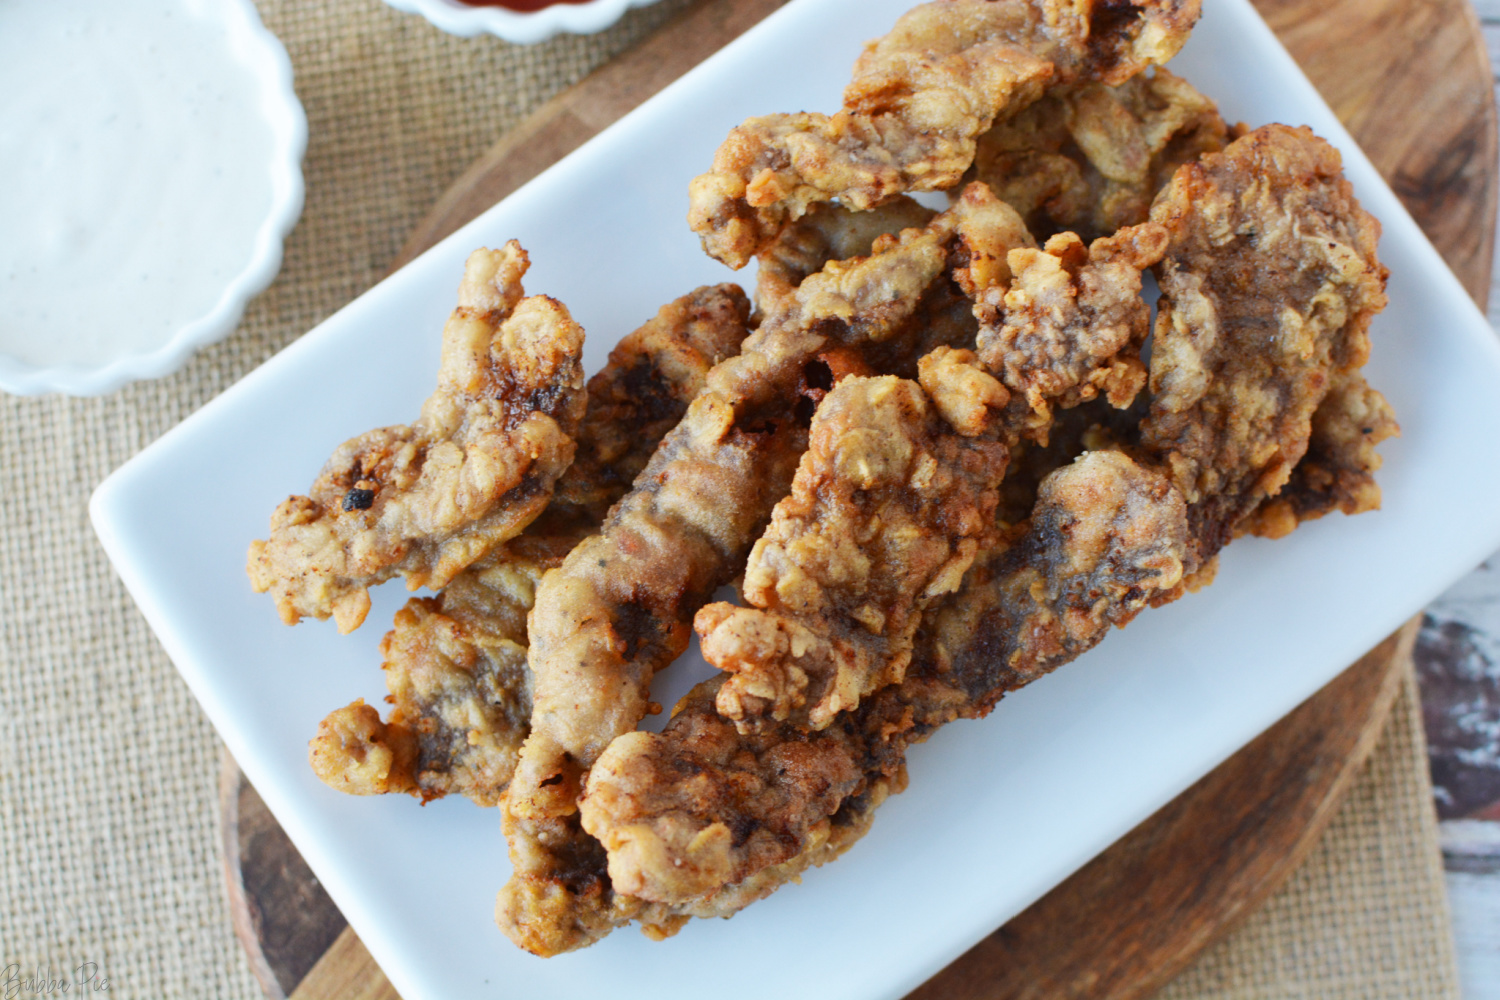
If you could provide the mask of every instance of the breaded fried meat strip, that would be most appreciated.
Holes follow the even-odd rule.
[[[965,425],[964,406],[986,399],[1003,409],[996,421],[1010,441],[1025,435],[1045,439],[1055,410],[1093,399],[1102,389],[1113,405],[1128,406],[1146,376],[1137,354],[1147,332],[1149,314],[1141,296],[1141,270],[1159,260],[1165,248],[1166,231],[1149,223],[1097,242],[1090,252],[1073,236],[1056,238],[1047,250],[1016,249],[1007,256],[1014,276],[1006,296],[1004,282],[980,290],[976,310],[981,316],[980,349],[1016,390],[1009,406],[999,385],[985,392],[972,385],[947,386],[932,380],[933,397],[955,425]],[[833,812],[812,812],[803,826],[770,823],[767,845],[751,849],[743,858],[763,858],[771,840],[781,845],[767,865],[788,862],[829,829]],[[870,779],[857,768],[842,773],[850,784],[835,781],[830,771],[799,757],[799,772],[825,796],[836,789],[835,804]],[[718,688],[715,697],[720,713],[738,722],[736,675]],[[703,869],[702,862],[667,851],[662,857],[680,872]],[[782,726],[767,745],[777,746],[801,727]],[[803,645],[803,657],[781,653],[790,670],[801,666],[810,645]],[[998,524],[989,525],[986,550],[996,549]],[[705,635],[705,653],[714,660],[713,633]],[[718,722],[690,719],[682,725],[716,727]],[[849,586],[847,578],[825,588],[834,594]],[[671,738],[636,735],[627,739],[647,742]],[[740,816],[752,829],[762,818]],[[746,876],[746,870],[734,867],[734,881]],[[849,763],[852,757],[836,755],[827,759]],[[793,798],[800,803],[810,802],[798,791]],[[895,780],[894,770],[880,780]],[[830,747],[817,742],[819,754]]]
[[[1375,257],[1380,224],[1360,207],[1343,173],[1339,152],[1309,130],[1271,124],[1238,139],[1223,151],[1182,167],[1152,209],[1152,220],[1170,230],[1172,240],[1157,271],[1162,293],[1155,332],[1151,375],[1152,407],[1140,433],[1143,452],[1167,466],[1193,509],[1192,535],[1205,553],[1217,552],[1256,508],[1283,488],[1313,440],[1313,418],[1341,374],[1357,371],[1369,357],[1369,323],[1384,307],[1386,270]],[[1381,408],[1372,398],[1354,404]]]
[[[705,897],[816,850],[828,830],[866,815],[860,796],[900,776],[906,747],[950,719],[983,715],[1006,693],[1076,657],[1146,606],[1167,603],[1206,579],[1220,550],[1287,478],[1281,462],[1305,455],[1314,432],[1311,417],[1346,367],[1365,359],[1368,322],[1381,305],[1383,270],[1374,256],[1374,224],[1353,199],[1331,149],[1307,131],[1273,127],[1251,134],[1201,165],[1185,167],[1152,215],[1173,233],[1161,270],[1163,320],[1157,327],[1150,382],[1159,389],[1133,452],[1091,452],[1047,477],[1024,535],[974,567],[963,589],[924,625],[906,681],[883,689],[824,731],[740,734],[730,720],[709,716],[711,687],[688,698],[662,735],[635,733],[611,745],[593,770],[582,807],[584,824],[606,846],[611,879],[667,906]],[[1251,306],[1246,278],[1270,274],[1284,291],[1273,307]],[[1225,254],[1193,254],[1207,231],[1219,234]],[[1316,234],[1301,243],[1282,232]],[[1235,411],[1247,406],[1255,425]]]
[[[1372,474],[1381,467],[1381,458],[1375,449],[1378,444],[1400,433],[1391,407],[1378,391],[1370,387],[1358,370],[1335,372],[1331,389],[1314,414],[1307,453],[1296,466],[1286,487],[1259,508],[1248,528],[1259,536],[1281,538],[1302,522],[1317,519],[1337,509],[1348,516],[1379,509],[1382,493]]]
[[[966,248],[982,247],[990,260],[999,241],[1026,238],[1013,213],[980,189],[926,227],[883,242],[869,258],[835,262],[801,283],[795,294],[796,309],[770,318],[744,345],[743,353],[710,371],[707,390],[693,402],[681,424],[666,439],[632,490],[606,521],[603,532],[579,545],[559,573],[543,582],[530,623],[538,698],[532,736],[523,759],[524,781],[511,801],[518,816],[572,813],[582,772],[612,738],[632,729],[644,714],[651,675],[685,649],[691,617],[707,596],[731,577],[789,485],[806,438],[793,413],[797,387],[806,379],[805,367],[825,350],[841,346],[874,354],[899,353],[916,333],[909,324],[929,289],[948,280],[950,257],[967,265],[977,255]]]
[[[370,604],[367,588],[401,574],[411,588],[445,586],[458,572],[521,531],[548,504],[555,484],[573,459],[575,435],[586,405],[580,359],[584,334],[561,303],[543,296],[524,298],[521,281],[530,261],[514,240],[498,251],[478,250],[468,260],[457,307],[445,327],[438,385],[415,424],[373,430],[340,445],[306,496],[292,496],[272,515],[270,539],[251,544],[246,567],[255,591],[271,591],[283,621],[293,625],[303,617],[334,618],[343,633],[363,623]]]
[[[747,732],[787,720],[800,728],[822,729],[873,691],[903,679],[922,609],[957,589],[978,551],[993,546],[998,485],[1008,462],[997,418],[1009,397],[998,382],[975,367],[972,352],[946,348],[922,360],[920,384],[890,376],[845,379],[819,405],[790,496],[778,503],[770,525],[751,553],[742,588],[748,608],[720,602],[700,609],[695,620],[705,658],[731,675],[717,692],[718,710]]]
[[[788,490],[807,435],[797,413],[798,390],[828,352],[842,352],[887,371],[897,364],[929,330],[924,304],[932,292],[946,300],[953,282],[974,282],[974,270],[1004,279],[1007,251],[1029,238],[1015,213],[977,186],[972,195],[922,229],[880,240],[871,257],[831,263],[797,287],[793,307],[768,317],[737,357],[710,372],[708,388],[664,442],[633,489],[611,513],[601,534],[580,544],[560,570],[544,579],[530,620],[535,696],[532,731],[504,806],[516,875],[501,894],[496,916],[506,933],[525,949],[544,955],[583,946],[612,925],[613,895],[601,872],[576,864],[592,842],[577,825],[577,801],[587,769],[613,738],[633,730],[647,710],[650,678],[685,649],[692,616],[715,590],[737,573],[777,502]]]
[[[999,122],[979,139],[976,159],[967,177],[987,182],[998,196],[1017,208],[1039,240],[1070,230],[1088,241],[1146,221],[1153,199],[1182,164],[1223,148],[1229,132],[1214,103],[1178,76],[1159,68],[1136,76],[1115,88],[1094,81],[1055,88],[1035,103]]]
[[[956,186],[974,159],[977,140],[996,120],[1037,100],[1049,87],[1087,80],[1118,85],[1148,66],[1164,63],[1181,48],[1199,15],[1199,0],[936,0],[908,11],[889,34],[868,46],[858,60],[840,112],[830,117],[816,112],[755,117],[733,130],[717,153],[711,171],[692,182],[689,221],[710,255],[735,268],[742,267],[787,226],[819,203],[836,200],[855,210],[870,209],[904,192],[942,190]]]
[[[777,312],[791,304],[791,296],[806,278],[821,271],[829,262],[867,256],[878,237],[899,234],[903,229],[925,227],[937,213],[910,198],[899,197],[870,211],[854,211],[835,203],[820,203],[795,222],[788,225],[758,255],[756,307],[763,315]]]
[[[517,754],[528,729],[531,710],[530,676],[526,664],[526,619],[540,575],[560,564],[572,540],[521,535],[461,573],[437,598],[415,598],[395,615],[394,626],[380,645],[392,709],[387,721],[361,700],[328,715],[309,745],[309,759],[315,773],[330,787],[352,794],[408,793],[425,801],[462,793],[483,807],[496,805],[513,772]]]
[[[975,312],[979,318],[978,353],[983,366],[999,378],[1012,395],[1007,420],[1015,438],[1027,438],[1045,446],[1056,409],[1068,409],[1102,395],[1118,410],[1130,405],[1148,377],[1139,353],[1149,331],[1150,312],[1141,296],[1143,270],[1159,261],[1166,248],[1167,230],[1147,222],[1086,245],[1071,232],[1053,237],[1042,250],[1022,248],[1011,252],[1008,262],[1015,278],[1008,287],[991,287],[976,301]]]
[[[358,794],[406,792],[426,800],[459,793],[484,806],[495,805],[510,781],[522,741],[529,732],[532,699],[525,624],[541,574],[559,565],[581,536],[593,531],[703,387],[710,368],[737,352],[748,331],[749,301],[736,285],[703,286],[663,307],[656,317],[618,343],[604,368],[588,381],[588,408],[577,435],[577,453],[546,512],[521,535],[459,574],[439,596],[408,601],[381,645],[393,709],[387,722],[361,701],[330,714],[309,748],[314,771],[333,788]]]
[[[925,639],[904,682],[884,689],[822,731],[803,733],[790,726],[746,736],[713,710],[713,681],[689,695],[663,734],[636,732],[613,743],[592,772],[582,807],[584,825],[607,847],[610,877],[619,890],[660,903],[683,904],[816,850],[833,832],[874,807],[861,798],[886,783],[904,784],[904,750],[950,720],[982,713],[1000,697],[994,685],[1036,675],[1086,650],[1181,581],[1186,547],[1185,505],[1165,477],[1116,452],[1096,452],[1047,477],[1028,532],[984,567],[983,581],[948,603],[967,612],[964,623],[981,626],[975,631],[949,630],[963,644],[952,650]]]
[[[690,403],[705,387],[709,370],[736,354],[749,333],[750,302],[737,284],[704,286],[663,306],[655,317],[620,341],[603,369],[588,381],[588,407],[577,436],[578,448],[573,462],[559,482],[553,501],[536,530],[543,533],[558,533],[572,521],[581,535],[595,532],[611,506],[627,493],[665,435],[679,423]]]

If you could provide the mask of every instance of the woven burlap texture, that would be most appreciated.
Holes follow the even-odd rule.
[[[83,962],[97,963],[109,980],[111,996],[156,999],[260,996],[229,926],[217,829],[215,736],[108,565],[87,523],[86,499],[111,470],[381,277],[412,226],[470,161],[547,98],[648,33],[684,3],[672,0],[632,13],[608,33],[520,48],[488,38],[454,39],[375,0],[258,0],[267,25],[288,45],[311,132],[305,165],[307,204],[276,283],[252,304],[236,334],[199,354],[178,374],[97,399],[0,397],[0,899],[0,965],[61,976]],[[1170,987],[1168,997],[1456,997],[1452,959],[1420,738],[1409,698],[1316,855],[1268,907]]]

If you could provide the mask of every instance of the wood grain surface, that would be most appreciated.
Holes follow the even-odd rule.
[[[912,994],[908,1000],[1064,1000],[1102,998],[1121,1000],[1149,997],[1185,968],[1203,949],[1223,938],[1261,905],[1307,857],[1330,822],[1344,794],[1375,745],[1407,669],[1419,621],[1411,621],[1270,730]]]
[[[1377,647],[1300,708],[912,995],[913,999],[1006,1000],[1034,997],[1121,1000],[1148,996],[1261,904],[1311,851],[1376,740],[1408,664],[1415,622]],[[1489,284],[1496,200],[1496,115],[1488,62],[1468,0],[1255,0],[1257,5],[1477,300],[1483,303]],[[226,868],[236,929],[268,998],[384,1000],[397,996],[253,790],[226,755],[221,789]],[[785,0],[699,0],[643,43],[547,104],[477,161],[418,225],[393,267],[400,266],[552,164],[765,16]]]

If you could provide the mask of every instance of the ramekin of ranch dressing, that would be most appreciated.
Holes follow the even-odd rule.
[[[250,0],[0,0],[0,388],[17,393],[61,391],[84,395],[109,391],[131,379],[160,376],[180,366],[194,349],[231,332],[250,297],[268,285],[280,266],[282,241],[301,211],[306,120],[292,90],[290,64],[280,43],[263,28]]]

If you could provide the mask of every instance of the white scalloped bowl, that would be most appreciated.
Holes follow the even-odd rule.
[[[239,73],[232,85],[242,87],[240,108],[259,116],[256,126],[235,132],[249,139],[228,158],[222,151],[188,169],[181,165],[192,143],[238,122],[234,104],[199,106],[187,120],[172,110],[142,100],[142,132],[167,120],[168,143],[157,133],[148,146],[135,139],[116,148],[134,154],[143,148],[163,151],[153,160],[99,162],[75,154],[72,161],[93,164],[107,176],[101,194],[82,190],[56,203],[61,216],[122,228],[112,212],[135,196],[157,196],[168,202],[178,198],[185,169],[192,178],[207,178],[204,218],[221,199],[246,198],[265,207],[224,237],[236,242],[213,247],[215,265],[208,279],[182,262],[206,256],[213,226],[200,225],[192,236],[173,229],[152,251],[139,244],[121,246],[121,259],[136,261],[144,278],[187,281],[204,307],[162,317],[160,339],[152,333],[125,347],[100,334],[96,356],[52,364],[20,357],[0,344],[0,389],[19,395],[59,392],[78,396],[108,393],[130,381],[162,377],[180,368],[195,350],[224,338],[236,328],[250,299],[270,285],[282,265],[283,241],[300,216],[305,195],[301,164],[307,141],[307,119],[293,89],[291,62],[282,44],[262,23],[251,0],[164,0],[156,5],[142,4],[134,13],[141,21],[102,19],[92,13],[27,39],[27,45],[55,47],[66,58],[68,38],[91,32],[113,38],[140,28],[158,59],[172,59],[171,34],[146,17],[182,17],[192,24],[192,57],[193,87],[214,96],[212,72]],[[126,91],[142,82],[135,74],[152,65],[151,53],[136,50],[107,68]],[[113,317],[75,308],[63,321],[107,325]],[[60,267],[80,270],[79,281],[89,280],[87,255],[80,251],[78,260],[64,260]],[[57,127],[57,148],[75,139],[71,123]],[[222,52],[203,52],[201,43],[211,39],[222,43]],[[143,213],[138,229],[148,229],[160,220]],[[0,134],[5,130],[7,107],[0,107]]]
[[[617,22],[626,10],[649,5],[658,0],[591,0],[585,3],[558,3],[534,12],[519,12],[499,7],[475,7],[452,0],[386,0],[388,5],[405,12],[419,14],[444,32],[467,37],[486,32],[511,42],[526,44],[544,41],[560,33],[588,34],[601,31]]]

